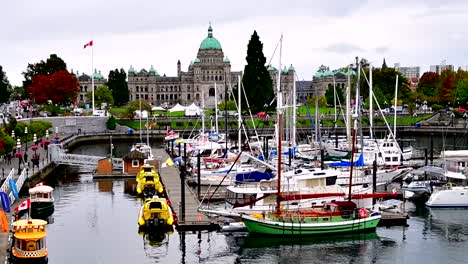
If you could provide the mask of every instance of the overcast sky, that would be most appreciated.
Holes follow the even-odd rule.
[[[91,69],[91,48],[83,49],[83,44],[94,40],[94,66],[106,76],[111,69],[124,68],[126,72],[131,64],[137,70],[153,65],[159,73],[175,77],[177,59],[182,62],[182,70],[186,71],[190,61],[195,59],[201,41],[207,36],[208,23],[212,23],[214,37],[220,41],[225,55],[229,57],[234,71],[244,69],[247,43],[255,29],[264,45],[264,53],[269,62],[282,32],[284,36],[282,54],[282,65],[293,64],[300,79],[310,80],[321,63],[335,69],[353,62],[355,56],[364,57],[377,66],[381,66],[384,56],[389,66],[399,61],[402,66],[421,66],[424,72],[430,65],[444,62],[465,68],[468,63],[468,0],[423,0],[363,1],[303,0],[279,1],[273,0],[199,1],[85,0],[76,1],[64,0],[17,0],[3,2],[0,20],[3,29],[0,38],[0,62],[11,84],[20,85],[23,78],[21,74],[26,68],[28,63],[36,63],[54,53],[64,59],[69,70],[89,73]],[[277,67],[279,58],[277,53],[271,63]]]

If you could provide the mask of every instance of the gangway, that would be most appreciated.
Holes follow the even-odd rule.
[[[60,145],[49,145],[49,155],[50,161],[59,164],[84,167],[91,167],[95,168],[99,160],[105,159],[107,157],[99,156],[72,154],[66,153]],[[121,158],[112,158],[113,168],[117,169],[121,169],[123,163]]]

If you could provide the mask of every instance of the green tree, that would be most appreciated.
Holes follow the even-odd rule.
[[[6,74],[3,70],[2,66],[0,64],[0,103],[3,103],[8,101],[10,96],[11,88],[11,86],[7,78]]]
[[[103,85],[101,86],[100,86],[94,91],[95,105],[98,105],[96,106],[100,107],[102,103],[107,103],[107,105],[110,105],[114,103],[114,98],[113,100],[112,92],[107,86]],[[91,98],[92,96],[92,92],[88,92],[86,95],[87,98]]]
[[[337,96],[336,100],[336,104],[338,104],[338,102],[345,103],[345,101],[343,91],[340,87],[337,87],[334,89],[333,84],[329,84],[327,89],[325,93],[326,103],[329,105],[334,105],[335,103],[335,92],[334,90],[336,90],[336,96]]]
[[[147,110],[149,112],[151,111],[152,107],[147,101],[140,99],[136,99],[138,100],[131,101],[127,110],[129,111],[127,113],[129,117],[133,118],[136,110],[140,110],[140,105],[141,107],[141,111]]]
[[[411,90],[409,89],[408,82],[407,78],[393,68],[388,68],[374,69],[373,72],[373,90],[381,107],[383,107],[382,105],[385,101],[389,104],[394,99],[395,93],[395,89],[396,77],[398,74],[398,100],[404,103],[411,103],[413,98]],[[368,69],[364,69],[364,73],[361,73],[361,78],[360,93],[362,97],[368,99],[369,95],[369,85],[365,79],[364,74],[368,75]]]
[[[117,69],[110,71],[109,76],[108,82],[106,84],[112,92],[112,94],[114,101],[114,105],[119,106],[121,106],[127,104],[129,100],[129,97],[128,84],[126,80],[127,76],[124,70],[120,68],[120,71]]]
[[[244,69],[244,73],[242,82],[245,88],[248,101],[250,104],[251,110],[255,113],[266,109],[270,103],[274,96],[272,85],[272,81],[266,67],[265,68],[266,59],[263,53],[263,46],[256,31],[254,31],[248,44],[247,48],[247,56],[246,58],[247,64]],[[247,104],[242,99],[242,108],[246,110]]]
[[[25,79],[23,82],[23,86],[26,90],[26,94],[28,94],[28,90],[32,82],[33,77],[40,74],[44,75],[48,75],[53,74],[59,71],[64,70],[66,71],[66,63],[59,57],[55,54],[51,54],[46,61],[41,60],[40,62],[33,64],[28,64],[26,71],[22,73]]]
[[[218,104],[218,110],[222,110],[221,111],[225,110],[226,107],[227,105],[227,109],[226,110],[232,110],[236,110],[236,105],[235,101],[231,100],[230,101],[224,102],[224,101]]]
[[[115,130],[116,126],[116,120],[114,116],[110,116],[106,122],[106,125],[107,129],[111,130]]]
[[[26,98],[25,88],[24,90],[23,86],[14,86],[12,89],[10,96],[10,101],[14,100],[18,100],[22,98]]]

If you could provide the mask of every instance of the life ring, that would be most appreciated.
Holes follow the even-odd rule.
[[[359,217],[362,218],[366,218],[368,214],[368,212],[366,208],[360,208],[359,211]]]
[[[27,251],[35,251],[36,249],[36,241],[31,241],[27,242]]]

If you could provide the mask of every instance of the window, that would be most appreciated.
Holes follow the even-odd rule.
[[[139,92],[139,86],[136,86],[136,92]]]
[[[174,95],[174,100],[177,100],[177,94]]]
[[[190,94],[187,94],[187,100],[190,100]]]
[[[85,92],[87,92],[87,86],[84,87]]]
[[[196,96],[196,100],[200,100],[200,96],[197,92]]]
[[[170,94],[170,100],[173,100],[173,94]]]
[[[160,100],[160,95],[158,93],[156,96],[157,100]]]
[[[83,92],[83,86],[80,86],[80,91]]]
[[[213,87],[209,89],[209,96],[211,97],[215,96],[215,90]]]
[[[139,167],[139,160],[132,160],[132,167]]]

